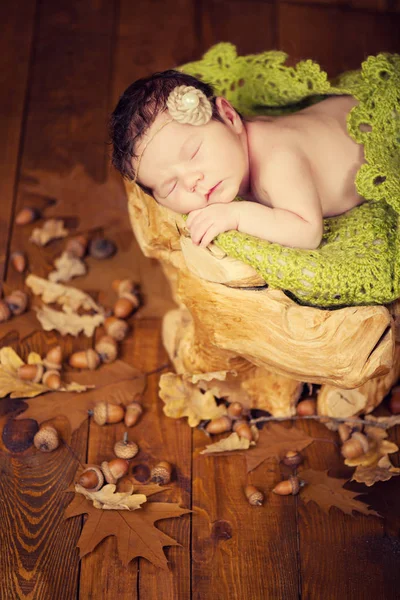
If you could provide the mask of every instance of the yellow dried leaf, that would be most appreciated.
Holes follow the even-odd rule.
[[[385,455],[376,463],[368,467],[358,466],[352,477],[352,480],[365,484],[370,487],[375,483],[379,481],[388,481],[392,476],[400,474],[400,468],[396,468],[390,461],[388,456]]]
[[[206,420],[215,419],[227,414],[226,406],[222,405],[218,406],[212,393],[208,391],[204,394],[193,384],[188,380],[181,376],[172,373],[162,374],[160,381],[160,389],[159,396],[165,403],[163,411],[168,416],[174,418],[188,417],[188,423],[190,427],[196,427],[201,420]]]
[[[38,353],[34,352],[30,352],[27,359],[27,364],[42,364],[42,359],[40,355]]]
[[[62,238],[68,236],[68,230],[64,228],[64,224],[63,220],[57,219],[47,219],[41,228],[35,228],[33,231],[29,240],[30,241],[40,246],[44,246],[53,239]]]
[[[247,438],[240,437],[235,431],[227,437],[217,442],[210,445],[207,445],[205,450],[201,451],[200,454],[208,454],[212,453],[229,451],[240,450],[244,450],[248,449],[251,445],[255,445],[254,441],[250,442]]]
[[[44,304],[55,303],[62,305],[65,312],[69,308],[73,311],[83,308],[85,310],[94,310],[96,313],[103,314],[105,309],[99,305],[86,293],[76,288],[57,283],[50,282],[46,279],[30,274],[25,281],[26,285],[31,288],[34,294],[42,296]]]
[[[191,375],[189,379],[191,383],[196,384],[202,381],[208,382],[214,379],[222,381],[226,380],[228,373],[235,375],[237,375],[237,372],[233,370],[234,371],[220,371],[204,373],[196,374]]]
[[[68,281],[74,277],[84,275],[86,272],[86,267],[83,261],[79,258],[67,252],[63,252],[59,258],[54,261],[56,268],[57,269],[49,273],[48,280],[52,282]]]
[[[135,510],[142,507],[140,505],[147,501],[147,497],[143,494],[132,494],[133,490],[126,492],[115,492],[117,486],[113,484],[107,484],[97,492],[91,492],[78,484],[75,484],[75,491],[83,495],[88,499],[92,501],[95,508],[106,510]]]
[[[42,326],[45,331],[49,331],[54,329],[58,331],[63,335],[69,334],[76,336],[82,331],[87,337],[91,337],[95,329],[104,322],[105,318],[103,314],[89,315],[79,315],[71,310],[68,312],[63,312],[52,309],[46,306],[44,306],[36,311],[36,315]]]
[[[16,373],[17,369],[25,363],[22,360],[12,348],[7,346],[0,349],[0,364],[3,370],[13,373]]]

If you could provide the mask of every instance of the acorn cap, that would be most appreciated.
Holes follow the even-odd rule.
[[[163,484],[169,483],[171,477],[172,469],[172,465],[166,461],[162,461],[156,465],[151,471],[151,480],[156,483]]]
[[[57,430],[53,427],[49,425],[41,427],[34,437],[34,444],[36,448],[43,452],[50,452],[56,449],[59,445],[59,436]]]
[[[131,441],[127,441],[121,440],[114,445],[114,452],[117,457],[122,458],[127,460],[131,459],[136,456],[139,451],[139,447],[135,442]]]

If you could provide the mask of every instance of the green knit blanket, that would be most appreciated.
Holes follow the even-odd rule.
[[[388,303],[400,297],[399,219],[400,209],[400,55],[381,54],[368,57],[359,70],[345,73],[330,83],[327,74],[312,60],[301,61],[294,67],[285,66],[287,54],[277,51],[269,51],[255,55],[237,56],[236,47],[229,43],[220,43],[211,48],[199,61],[184,65],[179,69],[206,81],[214,87],[216,94],[224,96],[245,116],[287,114],[319,101],[328,95],[352,94],[360,103],[351,110],[347,120],[349,133],[356,142],[364,145],[365,163],[358,171],[355,182],[358,194],[370,201],[340,216],[324,219],[324,235],[318,250],[292,249],[235,231],[221,233],[213,241],[229,255],[252,265],[271,287],[282,289],[302,304],[323,307],[333,307],[364,304]]]

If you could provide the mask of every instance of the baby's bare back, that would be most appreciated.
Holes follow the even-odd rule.
[[[290,115],[276,118],[272,120],[256,119],[249,123],[249,144],[253,144],[252,187],[255,199],[273,207],[272,200],[262,193],[257,183],[260,178],[261,170],[268,160],[268,156],[272,156],[275,148],[286,148],[302,155],[308,160],[315,186],[319,195],[324,217],[338,215],[365,201],[358,195],[355,185],[355,175],[364,161],[363,147],[352,140],[347,131],[346,118],[350,110],[358,103],[352,96],[339,96],[326,99],[317,104]],[[290,173],[287,173],[289,188],[290,184]]]

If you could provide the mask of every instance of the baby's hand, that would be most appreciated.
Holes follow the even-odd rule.
[[[193,243],[205,247],[220,233],[238,228],[238,212],[236,202],[228,204],[222,203],[216,203],[203,208],[191,211],[187,220],[186,225],[190,232]]]

